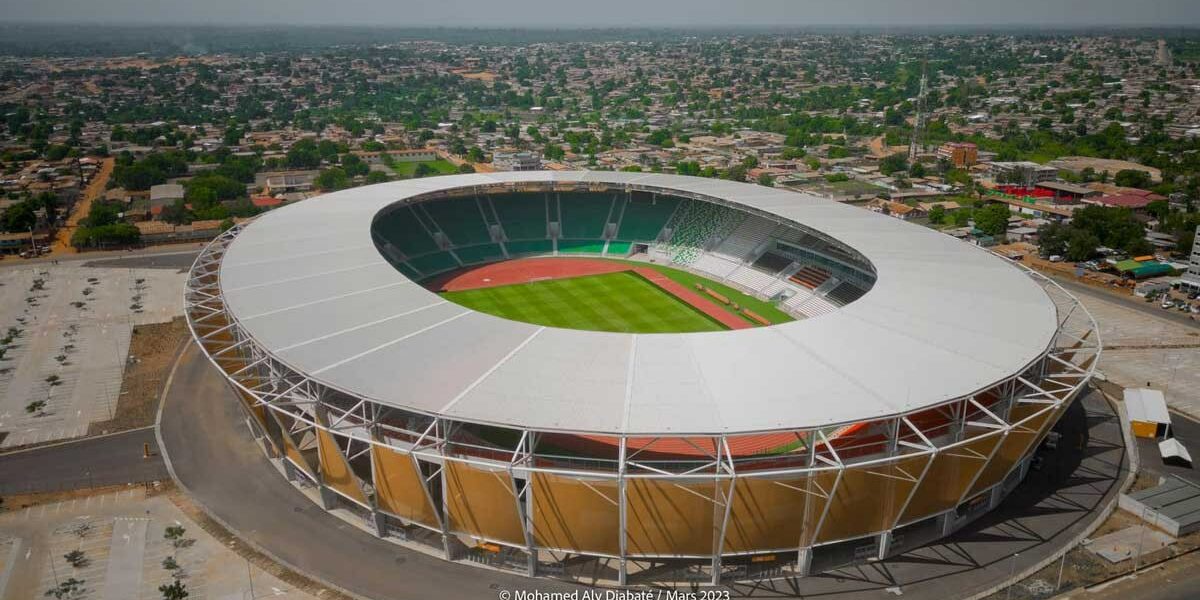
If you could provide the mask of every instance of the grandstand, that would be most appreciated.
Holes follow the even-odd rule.
[[[996,507],[1023,479],[1041,442],[1091,377],[1101,348],[1087,310],[1051,280],[940,233],[820,198],[740,183],[656,174],[604,172],[507,172],[456,175],[354,188],[281,208],[226,231],[200,253],[189,275],[184,305],[194,340],[234,390],[257,442],[283,475],[321,504],[380,537],[456,561],[598,585],[728,584],[768,568],[779,577],[798,577],[907,552],[964,527]],[[529,277],[530,286],[475,296],[515,314],[527,308],[545,320],[499,317],[437,295],[433,282],[474,275],[479,283],[528,261],[599,265],[593,281]],[[574,326],[576,319],[647,321],[688,297],[698,313],[672,313],[688,323],[640,328]]]
[[[638,247],[645,249],[645,257],[703,274],[765,300],[770,300],[799,318],[812,318],[856,300],[870,289],[874,276],[869,266],[851,252],[800,228],[711,202],[667,194],[615,189],[606,191],[482,194],[472,191],[471,196],[440,198],[400,206],[379,217],[374,233],[381,246],[395,249],[388,256],[398,257],[406,273],[416,272],[419,279],[428,279],[458,268],[514,257],[547,255],[627,257]],[[821,297],[808,303],[799,301],[813,295]],[[838,272],[831,286],[821,286]]]

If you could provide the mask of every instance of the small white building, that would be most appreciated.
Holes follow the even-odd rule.
[[[1132,432],[1136,437],[1151,438],[1162,438],[1169,432],[1171,423],[1164,395],[1161,391],[1147,388],[1127,388],[1124,392],[1124,399],[1127,417],[1130,422]]]

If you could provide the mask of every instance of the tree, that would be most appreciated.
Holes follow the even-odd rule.
[[[1039,251],[1042,257],[1046,257],[1054,255],[1063,255],[1066,251],[1067,245],[1070,232],[1070,228],[1060,223],[1053,222],[1043,225],[1038,229]]]
[[[993,236],[1001,235],[1007,231],[1008,218],[1012,214],[1007,205],[1002,203],[994,203],[988,205],[981,209],[974,211],[975,227],[986,234]]]
[[[223,134],[223,143],[227,146],[236,146],[240,144],[243,133],[241,129],[235,125],[230,125],[225,130]]]
[[[908,172],[910,177],[915,178],[920,178],[925,177],[926,173],[925,167],[922,163],[918,162],[914,162],[910,167]]]
[[[758,176],[757,181],[758,185],[769,187],[774,187],[774,178],[767,173],[763,173]]]
[[[414,177],[419,178],[437,174],[437,171],[426,163],[421,162],[416,165],[414,172]]]
[[[547,144],[543,150],[544,157],[551,160],[562,160],[565,156],[565,152],[561,146],[557,144]]]
[[[365,180],[367,184],[373,184],[384,183],[390,181],[390,178],[386,172],[380,171],[369,171]]]
[[[324,191],[332,191],[344,189],[350,187],[350,180],[345,170],[340,167],[330,167],[332,168],[322,170],[314,180],[314,184],[320,189]]]
[[[63,581],[46,592],[45,596],[54,598],[59,600],[77,597],[83,594],[84,590],[84,581],[72,577]]]
[[[928,214],[928,218],[930,223],[935,225],[943,223],[945,219],[946,213],[945,209],[942,205],[938,204],[933,206],[932,206]]]
[[[906,170],[908,166],[906,159],[902,154],[893,154],[883,158],[880,162],[880,171],[885,175],[890,175],[893,173]]]
[[[369,165],[363,161],[360,157],[354,154],[347,154],[342,157],[341,166],[349,177],[364,176],[368,174],[370,170]]]
[[[47,402],[44,400],[35,400],[28,403],[25,408],[26,412],[38,416],[43,416]]]
[[[1167,200],[1156,200],[1147,204],[1146,209],[1147,212],[1155,216],[1159,221],[1166,219],[1170,212],[1170,206]]]
[[[1068,237],[1064,256],[1071,261],[1082,261],[1091,258],[1096,252],[1097,247],[1100,245],[1100,240],[1096,235],[1089,231],[1077,229],[1073,229],[1070,233]]]
[[[470,162],[477,163],[485,162],[486,158],[481,148],[477,146],[473,146],[467,150],[467,158]]]
[[[77,549],[64,554],[64,560],[73,567],[80,568],[87,565],[88,561],[85,554],[82,550]]]
[[[295,168],[312,169],[319,167],[321,163],[321,155],[318,151],[316,142],[310,139],[305,139],[295,142],[285,155],[285,161],[287,166]]]
[[[1149,186],[1151,182],[1150,175],[1146,171],[1134,169],[1124,169],[1117,172],[1113,180],[1115,185],[1124,187],[1145,188]]]
[[[729,168],[723,173],[721,178],[724,179],[734,181],[745,181],[747,168],[742,164],[738,164]]]
[[[158,589],[162,595],[163,600],[184,600],[190,595],[183,582],[177,579],[170,584],[161,585]]]

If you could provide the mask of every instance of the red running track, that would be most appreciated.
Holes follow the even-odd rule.
[[[425,284],[427,288],[437,292],[469,290],[537,281],[568,278],[626,271],[632,269],[629,265],[613,261],[581,258],[537,257],[510,260],[468,268],[440,276]]]
[[[718,306],[711,301],[669,278],[656,270],[644,267],[638,267],[631,270],[655,285],[730,329],[746,329],[754,327],[750,323]]]

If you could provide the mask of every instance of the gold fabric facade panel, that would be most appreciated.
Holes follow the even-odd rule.
[[[316,428],[322,479],[325,485],[362,504],[367,504],[367,499],[363,491],[332,434],[321,428]]]
[[[906,523],[954,508],[983,468],[987,465],[989,458],[1002,438],[1001,432],[997,432],[942,449],[938,452],[900,519],[900,523]]]
[[[1000,482],[1018,461],[1024,458],[1029,449],[1054,422],[1053,418],[1059,413],[1056,409],[1044,404],[1018,404],[1011,410],[1010,423],[1015,423],[998,448],[990,461],[972,487],[970,495],[976,494]]]
[[[831,501],[827,517],[817,533],[817,542],[822,543],[873,534],[891,528],[921,476],[930,458],[928,454],[902,458],[887,463],[861,466],[847,466],[844,471]]]
[[[454,461],[448,461],[444,469],[446,501],[450,529],[455,532],[493,541],[522,546],[526,544],[520,514],[517,507],[512,477],[505,471],[486,470]]]
[[[703,556],[712,554],[716,533],[715,528],[717,510],[723,519],[724,507],[718,505],[716,495],[716,483],[712,481],[675,481],[640,478],[626,479],[626,521],[627,551],[630,556]]]
[[[372,445],[371,452],[376,500],[380,509],[403,519],[435,528],[440,528],[438,516],[430,502],[424,487],[424,480],[410,456],[398,453],[379,445]]]
[[[532,477],[533,487],[533,533],[536,544],[540,547],[612,555],[620,555],[620,517],[618,484],[615,480],[593,479],[582,479],[545,473],[534,473]]]
[[[805,511],[810,509],[818,513],[811,521],[815,522],[824,504],[823,494],[809,476],[790,476],[773,478],[739,477],[734,484],[731,508],[722,549],[724,553],[743,553],[776,550],[794,550],[799,547],[801,536],[807,521]]]

